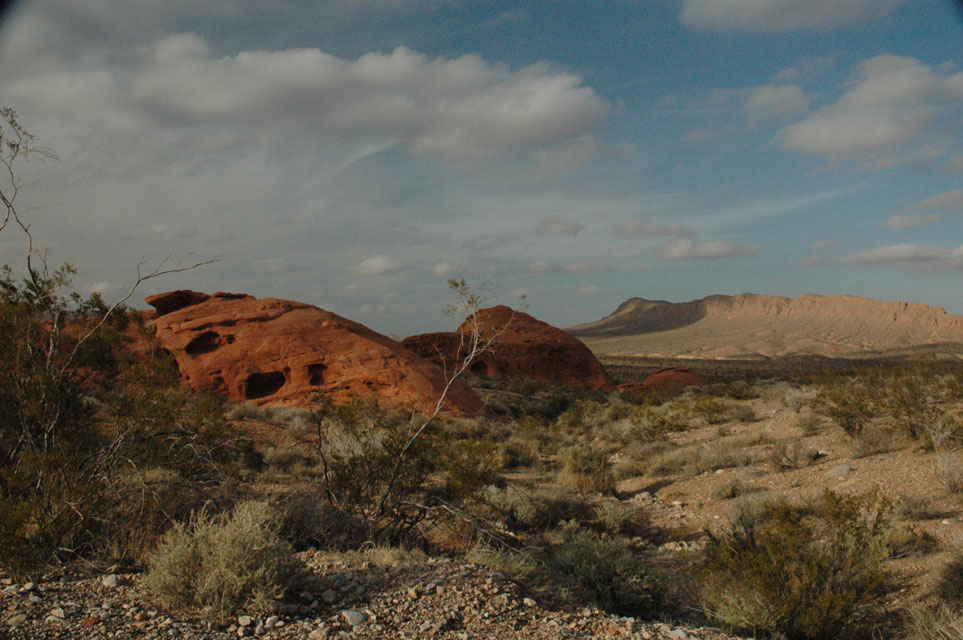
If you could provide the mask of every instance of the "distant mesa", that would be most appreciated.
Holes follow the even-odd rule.
[[[640,382],[618,384],[618,392],[630,395],[643,395],[657,390],[669,388],[680,388],[705,384],[707,378],[687,368],[675,367],[664,369],[650,375]]]
[[[368,397],[386,408],[410,408],[427,413],[432,411],[445,386],[444,373],[437,367],[405,349],[401,344],[360,324],[311,305],[280,299],[258,299],[245,294],[216,293],[211,295],[182,289],[149,297],[145,301],[157,310],[154,320],[159,343],[174,355],[183,379],[196,389],[213,390],[235,401],[307,405],[315,392],[339,400],[354,396]],[[482,410],[482,402],[466,384],[457,380],[448,392],[446,412],[471,416]]]
[[[597,354],[709,359],[757,359],[781,357],[870,357],[929,354],[951,357],[963,356],[963,317],[949,314],[943,309],[910,302],[886,302],[846,295],[823,296],[809,295],[792,298],[745,293],[734,296],[715,295],[684,303],[634,298],[625,301],[611,314],[597,321],[569,328]]]
[[[612,392],[616,386],[592,352],[581,341],[564,331],[534,318],[528,314],[501,305],[477,311],[475,318],[468,319],[454,332],[430,333],[411,336],[401,341],[405,347],[444,368],[451,369],[463,356],[467,339],[476,323],[484,340],[497,333],[491,350],[478,356],[471,366],[472,373],[492,377],[516,377]]]

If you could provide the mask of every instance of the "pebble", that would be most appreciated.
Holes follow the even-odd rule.
[[[367,615],[363,612],[353,609],[341,610],[341,614],[351,627],[357,627],[363,624],[367,621]]]
[[[103,577],[102,581],[103,587],[114,588],[120,586],[120,580],[117,574],[113,573]]]

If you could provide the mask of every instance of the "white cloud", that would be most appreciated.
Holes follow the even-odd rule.
[[[683,238],[664,246],[661,251],[662,255],[667,258],[679,260],[711,260],[732,257],[743,257],[757,255],[762,247],[755,245],[738,245],[725,241],[709,241],[702,243],[694,243],[691,239]]]
[[[786,148],[814,155],[832,155],[886,149],[901,146],[912,140],[919,131],[932,121],[938,107],[944,104],[952,105],[955,97],[953,85],[941,74],[914,58],[885,54],[861,62],[849,79],[850,88],[837,102],[823,107],[804,120],[783,129],[779,137]]]
[[[434,265],[431,270],[432,273],[435,277],[447,279],[453,278],[458,272],[457,268],[453,265],[447,262],[439,262]]]
[[[576,220],[566,218],[558,216],[548,216],[541,220],[536,229],[535,234],[542,237],[559,236],[577,236],[582,229],[582,225]]]
[[[384,275],[399,272],[404,266],[396,259],[383,255],[378,255],[368,258],[357,265],[355,269],[358,274],[371,276]]]
[[[884,16],[901,4],[903,0],[683,0],[681,16],[682,22],[691,27],[716,30],[763,31],[779,31],[835,27],[855,23],[859,23]]]
[[[600,263],[574,262],[561,266],[545,260],[536,260],[529,264],[528,271],[534,273],[557,273],[580,274],[593,274],[609,272],[614,269],[609,265]]]
[[[679,223],[659,223],[643,221],[631,221],[618,229],[616,235],[623,237],[655,237],[659,236],[680,237],[687,237],[693,235],[693,230]]]
[[[605,150],[605,145],[597,136],[590,134],[584,134],[548,148],[536,151],[534,155],[535,167],[536,172],[540,174],[554,175],[576,171]]]
[[[963,189],[955,189],[950,191],[934,195],[927,198],[916,205],[916,208],[925,209],[958,210],[963,210]]]
[[[778,83],[783,83],[805,79],[820,75],[825,71],[834,67],[836,63],[835,59],[830,56],[822,56],[807,60],[788,68],[782,70],[773,76],[772,81]]]
[[[613,293],[617,292],[619,290],[612,288],[607,288],[596,285],[579,286],[576,290],[576,293],[584,295],[597,295]]]
[[[848,264],[880,265],[893,264],[905,265],[917,269],[937,270],[963,269],[963,246],[953,249],[947,249],[914,243],[900,244],[874,248],[839,258],[834,262]]]
[[[893,229],[903,229],[916,228],[930,224],[941,218],[939,214],[902,215],[895,215],[883,223],[886,226]]]
[[[953,155],[947,162],[945,166],[946,170],[952,173],[963,173],[963,155]]]
[[[838,243],[834,241],[816,241],[811,244],[809,248],[814,251],[818,251],[835,248],[838,246]]]
[[[755,89],[745,104],[744,109],[747,116],[753,119],[767,119],[784,117],[805,111],[809,104],[809,99],[801,87],[795,84],[773,85],[769,84]]]
[[[5,85],[6,100],[51,105],[64,104],[96,120],[171,126],[209,125],[247,127],[247,135],[261,135],[263,122],[286,122],[313,139],[366,141],[369,155],[397,142],[410,152],[433,152],[454,160],[477,161],[520,152],[533,152],[573,140],[576,148],[586,143],[578,141],[607,115],[610,107],[578,76],[542,63],[514,70],[472,54],[453,59],[433,58],[400,46],[390,53],[371,52],[351,61],[315,49],[251,50],[224,57],[213,55],[207,42],[195,33],[169,35],[143,48],[143,53],[128,60],[125,67],[96,68],[25,75]]]

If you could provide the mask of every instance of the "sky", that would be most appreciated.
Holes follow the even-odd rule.
[[[143,266],[217,260],[198,269],[144,282],[134,298],[172,289],[243,292],[311,303],[396,337],[453,327],[447,279],[464,278],[493,303],[507,303],[562,328],[599,319],[629,297],[683,301],[714,294],[839,294],[921,302],[963,315],[963,6],[952,0],[532,0],[25,0],[7,10],[0,25],[0,104],[15,109],[22,125],[59,159],[20,163],[18,206],[49,262],[76,266],[75,287],[117,299]],[[8,228],[0,236],[0,263],[23,264],[24,238]]]

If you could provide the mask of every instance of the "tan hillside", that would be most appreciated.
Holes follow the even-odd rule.
[[[950,315],[943,309],[910,302],[886,302],[846,295],[823,296],[809,295],[792,298],[745,293],[735,296],[717,295],[682,303],[632,298],[621,304],[615,312],[598,321],[573,327],[568,330],[581,339],[597,354],[692,358],[758,358],[802,356],[868,357],[909,353],[963,354],[963,316]]]

